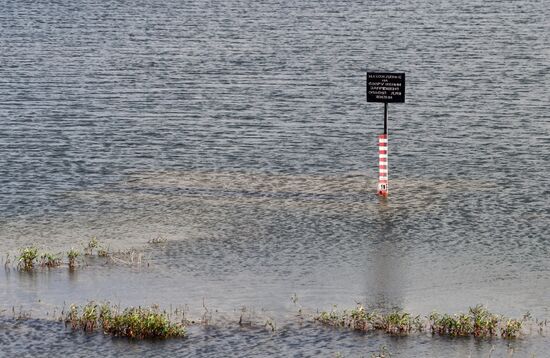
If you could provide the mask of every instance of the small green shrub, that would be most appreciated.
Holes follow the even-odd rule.
[[[67,252],[68,264],[69,268],[74,269],[77,265],[77,259],[80,254],[79,252],[72,248]]]
[[[430,324],[432,333],[436,333],[440,335],[459,336],[467,336],[473,334],[473,324],[472,319],[470,316],[463,314],[457,314],[453,315],[443,314],[443,315],[433,312],[429,317]]]
[[[333,311],[329,312],[321,312],[315,319],[323,324],[338,327],[343,327],[361,331],[367,331],[371,329],[377,329],[382,330],[392,334],[405,334],[415,330],[421,331],[423,326],[419,316],[411,316],[409,313],[397,311],[386,314],[374,312],[368,312],[362,305],[358,305],[357,307],[349,311],[345,310],[342,312]]]
[[[517,320],[513,319],[508,319],[505,323],[501,329],[501,336],[504,338],[510,339],[512,338],[516,338],[520,335],[523,324],[522,321]]]
[[[53,254],[49,253],[43,253],[40,257],[40,264],[41,266],[50,268],[57,267],[61,265],[61,259],[57,256]]]
[[[413,316],[409,313],[401,311],[396,311],[388,313],[367,312],[363,306],[359,305],[353,310],[322,312],[313,319],[328,326],[348,328],[361,331],[376,330],[382,330],[390,334],[406,334],[423,331],[428,323],[433,334],[452,336],[492,337],[500,333],[501,338],[517,338],[521,333],[523,321],[511,319],[505,319],[498,315],[491,313],[484,307],[480,305],[470,308],[468,312],[451,315],[434,312],[428,316],[428,322],[417,316]]]
[[[109,251],[107,249],[99,248],[97,251],[97,255],[100,257],[108,257],[109,255]]]
[[[107,304],[99,305],[91,301],[80,310],[78,307],[73,305],[66,317],[66,323],[70,324],[73,329],[81,329],[88,332],[96,331],[100,326],[104,333],[113,334],[111,335],[138,339],[183,337],[185,334],[185,328],[183,324],[172,323],[165,312],[161,312],[155,307],[148,308],[134,307],[125,309],[121,314],[117,309]]]
[[[37,260],[38,254],[38,250],[36,247],[30,246],[32,247],[27,247],[22,249],[20,253],[18,267],[23,270],[28,271],[33,270],[34,268],[36,258]]]
[[[419,316],[413,316],[406,312],[399,311],[395,311],[385,315],[381,315],[379,320],[381,324],[380,328],[384,330],[388,333],[395,334],[403,334],[411,332],[413,330],[422,330],[422,324]]]
[[[435,312],[429,316],[429,320],[432,333],[441,335],[460,336],[492,337],[496,335],[500,332],[501,337],[506,338],[514,338],[520,335],[522,325],[522,321],[511,319],[505,319],[498,315],[489,312],[485,307],[479,305],[469,309],[468,314],[456,314],[452,316],[446,314],[442,315]]]
[[[469,312],[473,322],[473,335],[476,336],[483,336],[481,337],[493,336],[497,331],[500,319],[499,316],[491,313],[484,307],[482,305],[478,305],[469,309]]]
[[[93,250],[99,248],[100,246],[100,244],[96,237],[94,235],[89,241],[87,245],[84,249],[85,256],[86,255],[93,255]]]

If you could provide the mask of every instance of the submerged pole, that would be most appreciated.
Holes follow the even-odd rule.
[[[389,196],[388,195],[388,138],[387,131],[385,128],[385,133],[378,137],[379,141],[378,145],[379,155],[379,166],[378,195],[385,197]]]
[[[388,104],[386,101],[384,104],[384,131],[382,135],[379,135],[379,141],[378,145],[379,153],[379,170],[378,191],[378,195],[385,197],[389,196],[388,195],[388,145],[387,120]]]

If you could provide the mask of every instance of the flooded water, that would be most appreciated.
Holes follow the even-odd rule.
[[[368,356],[384,345],[396,356],[477,356],[544,355],[550,345],[536,334],[511,343],[500,340],[450,340],[421,335],[400,338],[374,334],[364,335],[295,322],[295,311],[353,307],[357,301],[376,309],[401,308],[424,316],[433,310],[454,313],[482,303],[492,311],[519,318],[527,311],[542,319],[550,318],[550,11],[544,0],[498,1],[328,2],[162,1],[111,2],[91,0],[24,2],[0,0],[0,233],[2,258],[31,243],[56,253],[79,247],[93,236],[114,250],[134,248],[144,253],[144,264],[138,267],[94,262],[72,273],[63,268],[25,273],[11,269],[0,275],[0,309],[10,313],[13,305],[31,311],[33,320],[20,322],[4,317],[0,323],[0,344],[6,356],[46,356],[49,341],[65,356],[116,355],[247,356],[277,355]],[[125,306],[154,304],[186,307],[190,314],[201,315],[205,306],[232,321],[244,307],[276,321],[278,330],[193,327],[184,341],[138,343],[96,335],[75,334],[47,318],[64,305],[105,299]],[[389,106],[390,197],[383,201],[375,195],[377,171],[377,136],[383,129],[383,105],[365,102],[365,72],[369,70],[403,71],[407,76],[407,103]],[[167,241],[160,244],[147,243],[158,236]]]

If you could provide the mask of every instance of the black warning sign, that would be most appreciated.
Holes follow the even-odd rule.
[[[367,72],[366,87],[367,85],[367,102],[401,103],[405,101],[405,73],[391,73],[371,72]]]

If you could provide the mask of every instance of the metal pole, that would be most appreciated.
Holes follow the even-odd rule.
[[[384,130],[383,134],[386,134],[387,136],[387,116],[388,104],[386,101],[384,104]]]
[[[387,197],[388,195],[388,138],[387,134],[379,135],[378,151],[379,153],[379,166],[378,189],[378,193],[380,196]]]
[[[388,195],[388,145],[387,122],[387,110],[388,104],[386,101],[384,104],[384,134],[379,136],[379,142],[378,146],[379,152],[379,166],[378,195],[385,197],[389,196]]]

